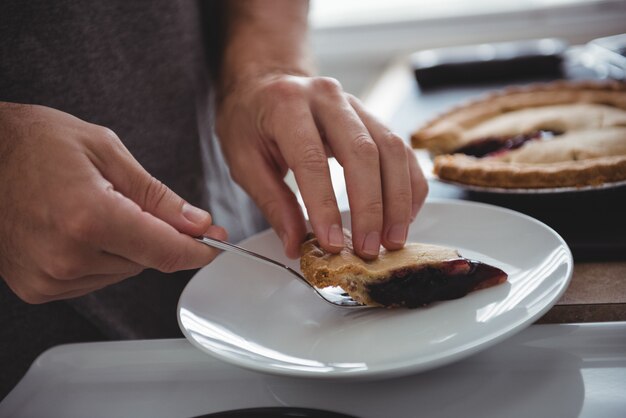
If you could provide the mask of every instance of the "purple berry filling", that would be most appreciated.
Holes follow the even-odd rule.
[[[436,301],[448,300],[461,298],[477,288],[483,282],[492,281],[496,284],[501,282],[507,277],[506,273],[495,267],[480,262],[469,260],[456,260],[437,267],[427,267],[416,270],[402,269],[392,272],[388,280],[368,286],[369,294],[374,301],[385,306],[404,306],[410,308],[422,307]],[[458,268],[461,262],[465,265],[463,269]]]
[[[529,141],[536,140],[546,140],[562,134],[562,132],[545,130],[541,130],[526,134],[521,134],[512,136],[490,137],[476,140],[455,150],[453,153],[459,153],[480,158],[493,155],[515,149],[520,147]]]

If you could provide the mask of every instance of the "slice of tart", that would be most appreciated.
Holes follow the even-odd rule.
[[[626,180],[626,83],[612,82],[558,82],[506,89],[453,109],[430,122],[412,135],[412,147],[428,149],[434,157],[434,171],[441,179],[475,186],[505,188],[539,188],[582,187]]]
[[[339,286],[356,301],[371,306],[416,308],[438,301],[461,298],[470,292],[504,283],[507,279],[507,274],[498,268],[476,261],[465,259],[454,249],[429,244],[409,243],[402,250],[388,251],[381,247],[380,255],[376,260],[366,261],[358,257],[353,250],[350,232],[344,229],[345,248],[338,254],[332,254],[325,251],[313,234],[309,234],[301,247],[301,270],[305,278],[316,287]]]

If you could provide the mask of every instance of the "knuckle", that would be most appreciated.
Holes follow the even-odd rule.
[[[117,134],[111,129],[107,127],[102,126],[98,126],[98,129],[97,127],[99,137],[103,139],[111,142],[115,142],[119,141],[119,138]]]
[[[26,285],[22,285],[14,287],[11,287],[14,293],[23,301],[29,304],[40,304],[48,302],[55,298],[45,290],[45,286],[41,285],[46,281],[39,277],[21,277],[22,281],[28,280],[32,284]]]
[[[37,304],[41,304],[58,299],[58,295],[62,293],[58,286],[49,278],[44,275],[23,275],[15,279],[18,279],[12,282],[7,281],[9,287],[17,297],[26,303],[35,305]]]
[[[91,141],[93,141],[102,152],[107,153],[125,154],[129,152],[128,151],[116,133],[110,128],[98,125],[95,125],[95,135],[90,135]]]
[[[31,304],[36,304],[37,302],[35,301],[33,296],[34,296],[32,292],[26,289],[21,286],[10,286],[11,290],[14,292],[17,297],[26,303]],[[7,284],[9,284],[8,281]]]
[[[329,77],[317,77],[313,79],[312,84],[316,90],[328,94],[333,95],[342,92],[342,87],[339,81],[333,78]]]
[[[365,213],[369,215],[374,215],[378,216],[382,215],[383,211],[383,205],[382,201],[378,200],[370,200],[372,201],[365,202],[362,207],[363,214],[364,213]]]
[[[310,172],[321,172],[326,170],[327,161],[327,157],[323,149],[314,145],[309,144],[304,146],[301,148],[299,158],[296,166]]]
[[[51,277],[58,280],[72,280],[81,276],[82,274],[83,267],[79,261],[68,256],[56,257],[49,263],[45,269],[46,273]],[[55,293],[45,284],[41,287],[48,290],[48,292],[42,292],[47,294],[50,292]]]
[[[300,97],[303,95],[303,88],[300,83],[285,79],[280,79],[274,81],[267,86],[267,92],[273,97],[280,103],[291,102],[291,101]]]
[[[317,207],[321,209],[323,211],[337,211],[337,203],[334,197],[328,196],[324,196],[326,197],[319,198],[317,202]]]
[[[410,206],[412,202],[413,195],[410,189],[401,189],[393,191],[392,202],[393,207],[408,208],[409,213],[411,209]],[[398,212],[394,211],[397,215],[403,212],[397,211]]]
[[[383,148],[388,151],[396,155],[402,156],[406,154],[406,147],[403,140],[397,135],[390,131],[388,131],[383,134],[379,140]]]
[[[154,177],[150,177],[150,179],[145,187],[143,198],[143,208],[155,208],[159,207],[166,197],[169,191],[168,187],[160,181]]]
[[[84,208],[68,212],[72,214],[63,219],[61,228],[63,233],[72,240],[81,241],[85,241],[89,239],[89,237],[95,234],[98,228],[98,220],[91,211]]]
[[[52,298],[38,293],[33,291],[23,290],[25,289],[16,290],[16,295],[22,300],[27,303],[32,305],[41,304],[48,302],[52,300]]]
[[[294,130],[293,137],[296,142],[297,140],[297,143],[306,143],[307,141],[311,141],[312,135],[312,133],[308,127],[302,126],[298,126],[294,128]]]
[[[172,273],[182,269],[184,266],[184,258],[183,254],[176,252],[172,252],[159,261],[157,268],[160,271],[164,273]]]
[[[53,284],[51,280],[44,280],[37,284],[36,290],[37,294],[43,299],[52,299],[61,292],[58,287]]]
[[[363,161],[371,161],[379,159],[379,154],[377,146],[369,135],[365,133],[361,133],[356,136],[352,141],[352,150],[354,155],[358,160]]]

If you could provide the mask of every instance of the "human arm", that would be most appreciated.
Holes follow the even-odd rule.
[[[416,215],[426,196],[427,186],[413,154],[401,139],[370,114],[356,98],[344,92],[336,80],[315,76],[307,40],[307,3],[303,1],[281,1],[249,0],[226,2],[226,27],[223,52],[218,74],[218,98],[217,131],[233,177],[254,199],[283,241],[287,255],[295,257],[305,233],[304,218],[295,197],[283,180],[288,169],[293,170],[315,233],[326,251],[339,252],[343,245],[342,223],[330,179],[327,156],[335,156],[344,169],[352,220],[353,244],[357,253],[364,258],[377,257],[380,243],[390,250],[404,246],[409,223]]]

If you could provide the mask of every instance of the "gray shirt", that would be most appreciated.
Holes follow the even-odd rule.
[[[233,184],[214,139],[209,58],[210,28],[217,23],[209,12],[214,2],[203,4],[191,0],[111,1],[59,0],[5,0],[0,3],[0,101],[46,105],[67,112],[89,122],[105,126],[114,130],[134,156],[149,172],[191,203],[208,209],[213,215],[215,223],[227,227],[231,241],[237,241],[257,231],[266,225],[255,206],[240,189]],[[78,311],[100,323],[105,333],[114,337],[143,337],[145,333],[133,328],[145,319],[131,317],[142,309],[135,305],[150,304],[157,310],[161,304],[172,316],[180,286],[172,290],[155,289],[161,283],[140,277],[70,302]]]

